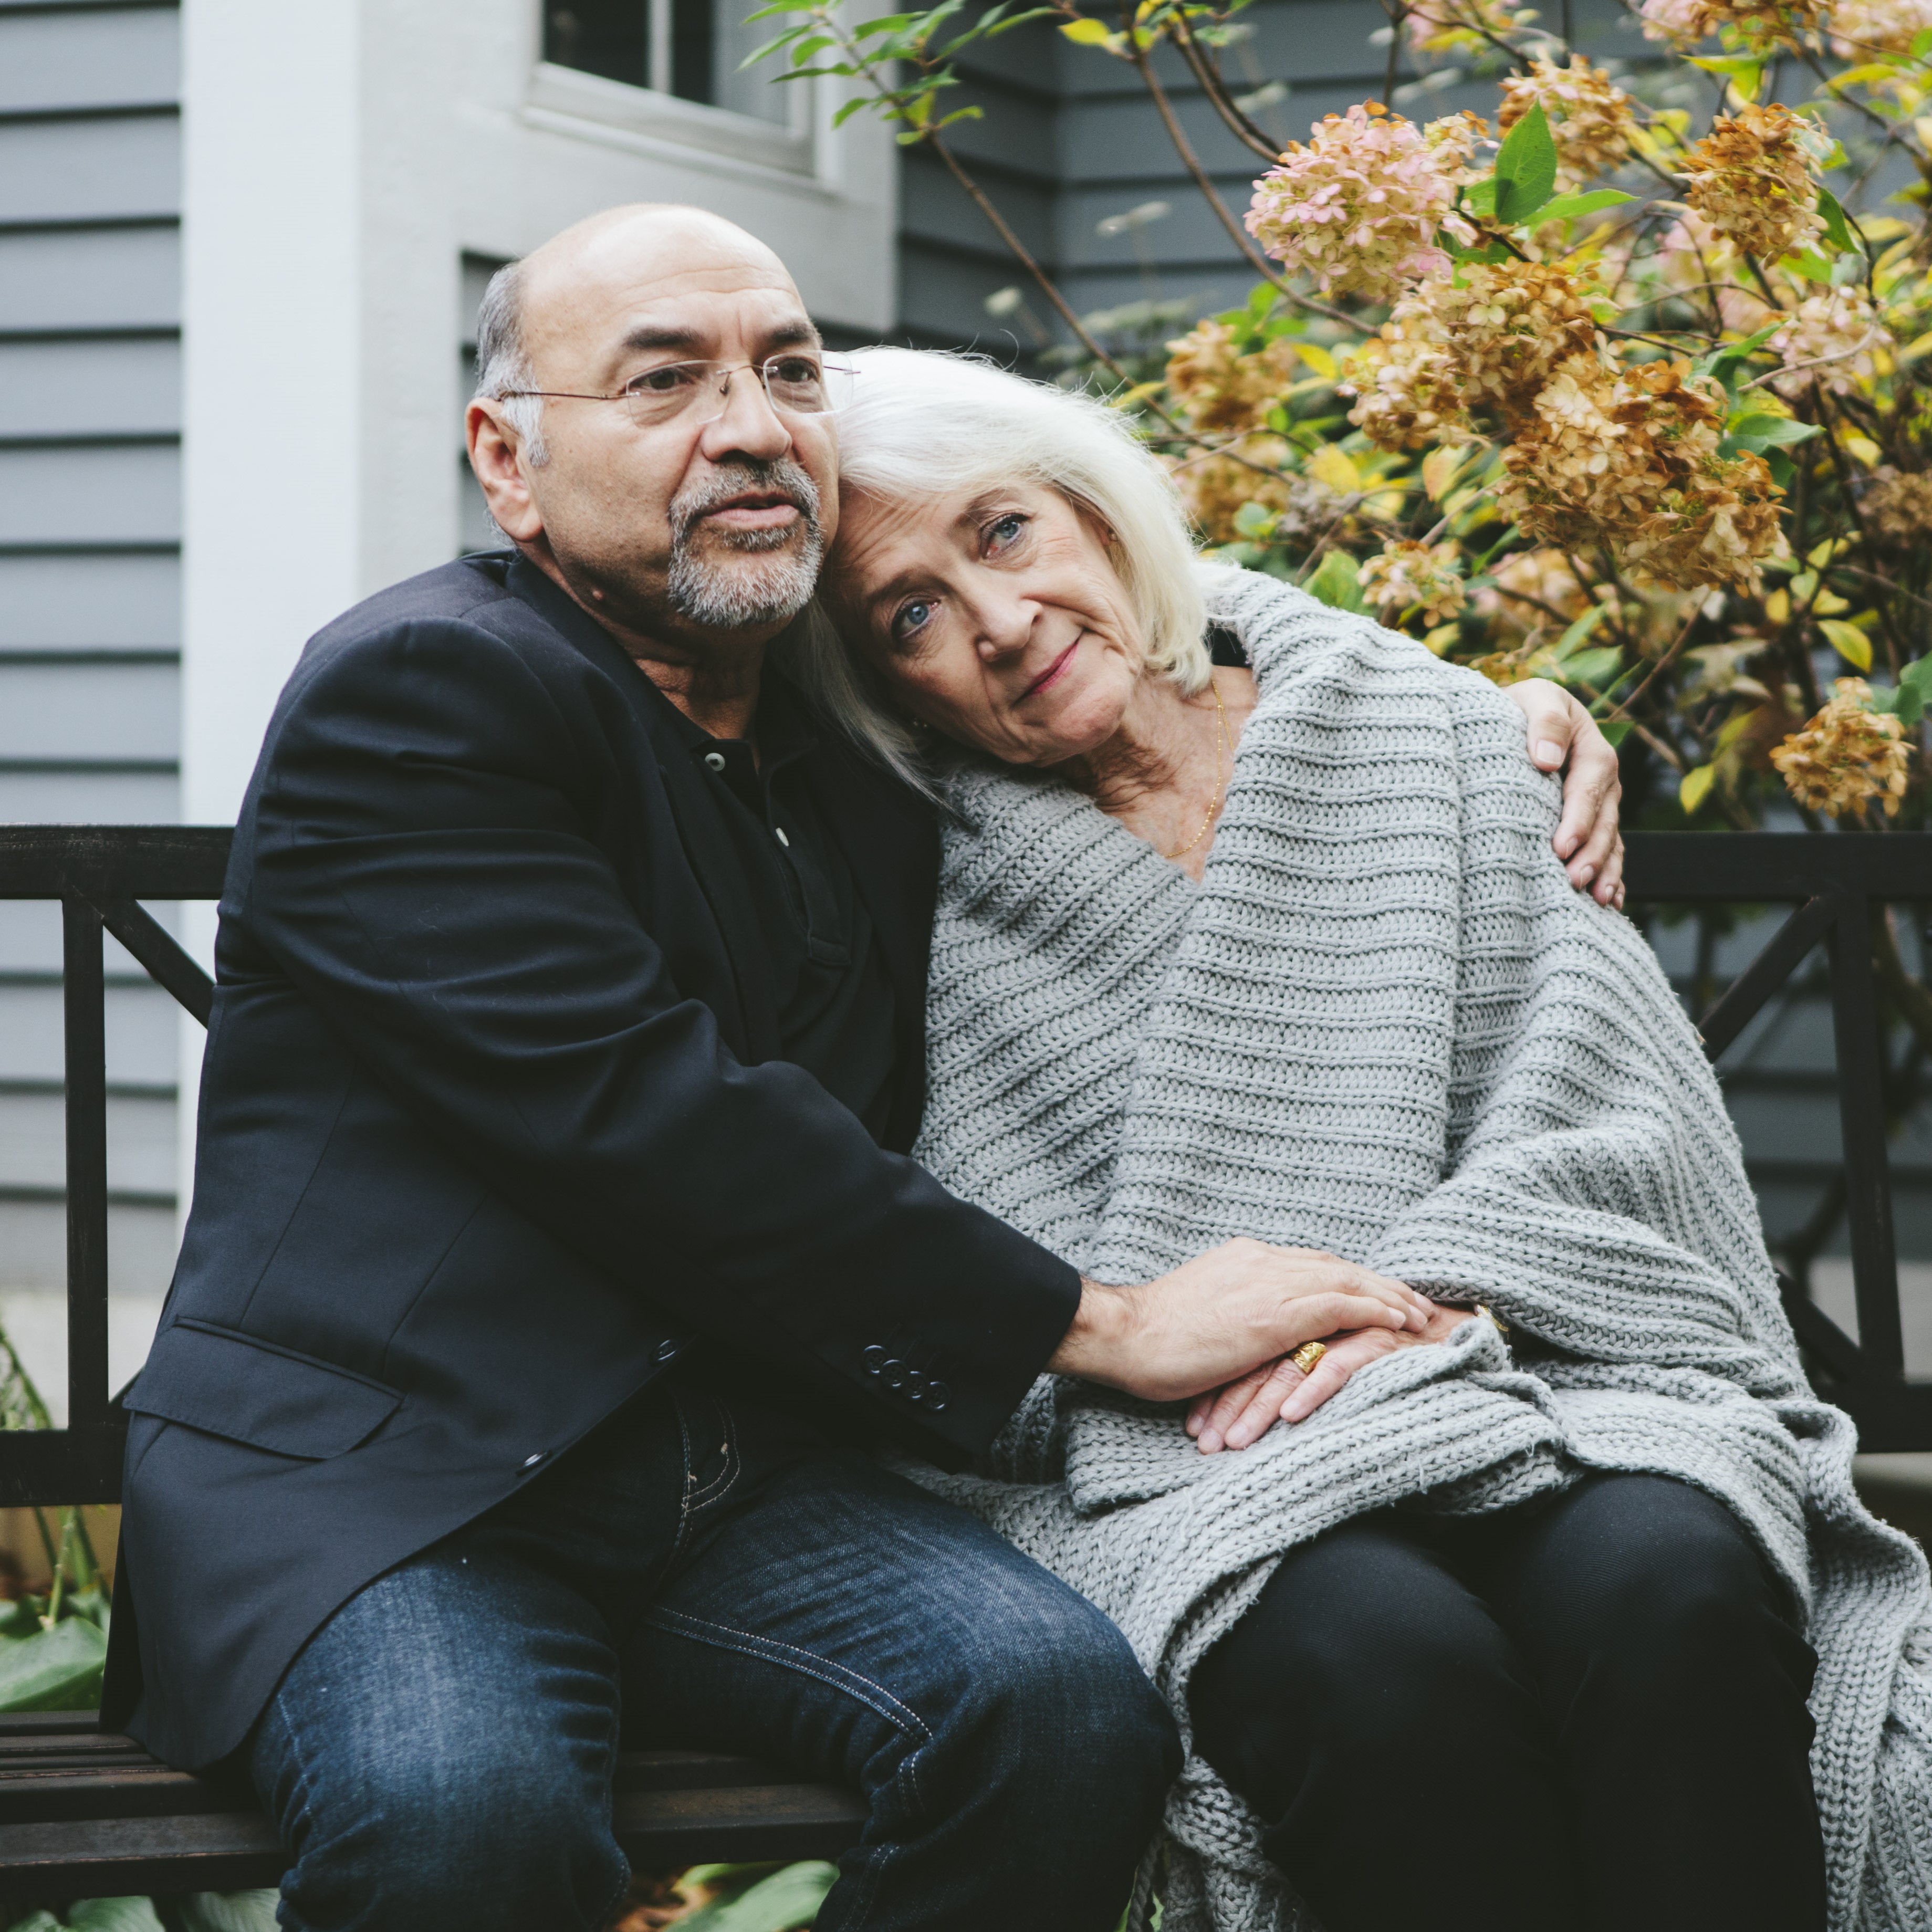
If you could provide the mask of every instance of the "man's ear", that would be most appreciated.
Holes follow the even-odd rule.
[[[543,532],[542,518],[532,499],[525,470],[520,440],[494,402],[480,398],[470,402],[466,412],[466,434],[470,460],[494,520],[506,536],[518,543],[532,542]]]

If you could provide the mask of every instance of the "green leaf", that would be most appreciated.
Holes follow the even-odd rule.
[[[1735,368],[1759,349],[1785,324],[1781,317],[1739,342],[1725,344],[1700,358],[1694,367],[1696,375],[1714,376],[1730,392],[1731,375]]]
[[[746,16],[742,24],[748,25],[784,14],[814,10],[818,0],[773,0],[773,4],[768,4]]]
[[[1727,454],[1740,449],[1758,454],[1801,443],[1820,433],[1820,427],[1766,412],[1747,412],[1731,422],[1726,440],[1735,448],[1723,452]]]
[[[1694,816],[1707,797],[1716,778],[1714,767],[1708,764],[1695,768],[1684,776],[1679,786],[1679,803],[1687,816]]]
[[[96,1624],[85,1618],[64,1618],[28,1637],[0,1643],[0,1712],[87,1709],[97,1706],[107,1640]]]
[[[1583,193],[1564,194],[1550,200],[1537,212],[1534,218],[1538,224],[1576,219],[1608,207],[1634,201],[1634,195],[1616,189],[1600,189]]]
[[[1059,30],[1064,37],[1076,44],[1101,46],[1106,46],[1114,38],[1114,32],[1104,22],[1095,19],[1083,16],[1063,23]]]
[[[1568,626],[1555,646],[1554,657],[1560,663],[1581,646],[1607,614],[1607,607],[1600,603],[1582,615]]]
[[[1322,562],[1304,587],[1324,604],[1348,612],[1361,612],[1366,604],[1358,580],[1357,563],[1346,552],[1332,549],[1323,557]]]
[[[1558,166],[1557,150],[1540,104],[1516,123],[1503,142],[1495,165],[1496,218],[1505,225],[1514,226],[1528,221],[1550,198]]]
[[[853,32],[853,39],[860,42],[871,36],[884,32],[896,33],[902,31],[911,23],[925,17],[921,14],[912,11],[882,16],[861,25]]]
[[[1634,720],[1626,718],[1600,721],[1599,728],[1608,743],[1614,748],[1619,747],[1634,728]]]
[[[1277,518],[1276,513],[1255,502],[1243,503],[1236,511],[1232,521],[1240,536],[1256,542],[1266,542],[1274,536]]]
[[[794,1932],[794,1928],[811,1925],[837,1876],[836,1867],[822,1861],[795,1864],[771,1874],[730,1900],[709,1903],[678,1922],[680,1932]]]
[[[1616,676],[1622,664],[1622,650],[1617,646],[1606,646],[1580,652],[1563,662],[1558,668],[1558,676],[1565,682],[1585,683],[1600,690]]]
[[[1470,212],[1484,217],[1492,215],[1495,211],[1498,185],[1496,179],[1492,176],[1485,178],[1468,185],[1463,191],[1462,200],[1465,208]]]
[[[280,1896],[279,1889],[267,1889],[224,1894],[207,1893],[190,1894],[177,1900],[175,1908],[184,1932],[278,1932],[277,1908]]]
[[[1903,686],[1918,691],[1923,699],[1932,700],[1932,656],[1916,661],[1906,667],[1901,674],[1900,682]]]
[[[861,95],[841,105],[833,114],[830,124],[832,128],[836,130],[855,115],[874,104]]]
[[[67,1906],[68,1925],[80,1932],[165,1932],[152,1900],[142,1895],[82,1900]]]
[[[1834,246],[1842,250],[1855,250],[1858,245],[1841,205],[1830,190],[1820,184],[1817,193],[1817,207],[1826,223],[1827,237]]]
[[[1690,57],[1689,64],[1730,80],[1748,100],[1755,100],[1762,80],[1764,64],[1762,60],[1744,56]]]
[[[1822,618],[1816,620],[1818,627],[1838,653],[1861,671],[1870,671],[1872,662],[1872,643],[1865,633],[1850,622],[1838,619]]]
[[[1833,266],[1814,249],[1794,251],[1781,258],[1778,266],[1808,280],[1828,286],[1833,283]]]

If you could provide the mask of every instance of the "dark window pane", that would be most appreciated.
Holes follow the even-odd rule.
[[[646,85],[648,0],[550,0],[544,10],[544,57],[548,62],[637,86]]]
[[[673,78],[671,91],[680,98],[707,104],[715,102],[713,0],[672,0]]]

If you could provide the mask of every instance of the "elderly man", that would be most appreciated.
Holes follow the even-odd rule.
[[[1158,1398],[1193,1394],[1333,1327],[1406,1319],[1375,1278],[1237,1243],[1139,1288],[1104,1288],[939,1186],[905,1158],[921,1112],[922,992],[936,845],[921,806],[818,725],[764,652],[808,598],[837,512],[836,453],[817,334],[778,261],[741,231],[692,210],[635,208],[586,221],[496,279],[486,299],[470,448],[494,514],[516,550],[432,571],[359,605],[312,640],[276,710],[241,819],[221,917],[193,1210],[165,1322],[133,1393],[111,1712],[172,1762],[244,1768],[295,1856],[281,1910],[291,1932],[560,1932],[608,1922],[628,1877],[610,1822],[620,1731],[772,1756],[862,1792],[871,1819],[820,1917],[824,1927],[1108,1928],[1178,1760],[1172,1724],[1118,1633],[1089,1605],[972,1519],[882,1471],[866,1446],[888,1438],[955,1460],[982,1449],[1043,1368]]]

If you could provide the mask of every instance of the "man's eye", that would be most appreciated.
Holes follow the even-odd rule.
[[[892,634],[895,640],[903,641],[909,638],[929,620],[933,607],[927,600],[915,599],[901,607],[892,620]]]
[[[632,392],[650,394],[673,394],[692,380],[692,370],[687,364],[670,364],[650,370],[632,379],[627,386]]]
[[[814,383],[820,378],[820,364],[812,358],[801,356],[773,358],[766,366],[772,379],[788,384]]]

